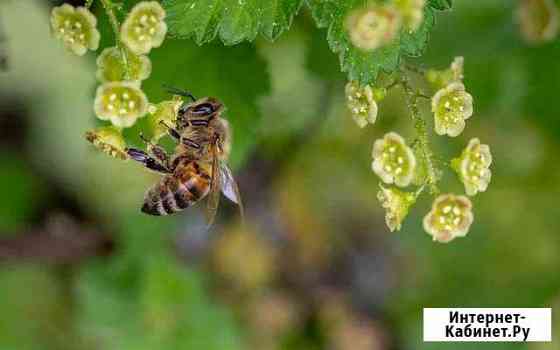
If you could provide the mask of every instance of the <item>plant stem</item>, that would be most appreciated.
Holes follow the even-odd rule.
[[[85,5],[86,8],[89,9],[90,9],[92,5],[94,0],[86,0]]]
[[[108,17],[114,33],[115,37],[116,46],[120,52],[121,58],[123,62],[125,70],[125,80],[130,80],[129,67],[127,53],[120,39],[120,25],[118,20],[114,12],[114,6],[111,0],[101,0],[102,3]]]
[[[408,108],[411,114],[416,132],[421,153],[426,163],[427,171],[427,184],[430,188],[430,192],[434,194],[440,193],[437,185],[437,178],[436,169],[434,165],[434,156],[429,144],[426,121],[421,117],[418,105],[418,98],[423,96],[423,95],[414,90],[410,84],[405,72],[404,71],[400,82],[405,92],[405,96]]]

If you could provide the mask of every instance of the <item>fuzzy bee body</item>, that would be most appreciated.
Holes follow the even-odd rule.
[[[207,169],[199,165],[199,162],[186,160],[181,162],[176,168],[174,173],[170,175],[166,175],[157,183],[146,192],[144,199],[144,203],[141,209],[146,214],[159,216],[172,214],[182,210],[196,203],[207,195],[210,190],[211,177]]]
[[[141,150],[132,148],[127,149],[127,153],[130,158],[142,163],[148,168],[157,172],[164,174],[160,181],[150,188],[145,195],[141,211],[149,215],[162,216],[175,213],[195,204],[206,197],[207,201],[206,213],[209,224],[213,222],[217,209],[221,192],[228,198],[240,206],[242,216],[243,210],[238,189],[227,163],[230,139],[228,122],[220,116],[224,109],[223,104],[214,98],[208,97],[183,104],[177,113],[176,129],[168,126],[169,135],[173,137],[178,143],[172,156],[168,156],[164,149],[147,141],[149,154]]]

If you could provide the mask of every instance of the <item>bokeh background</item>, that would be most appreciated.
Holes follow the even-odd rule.
[[[488,190],[473,199],[475,220],[467,237],[446,245],[434,243],[421,227],[421,219],[429,210],[431,198],[425,197],[416,204],[399,233],[389,233],[384,223],[384,213],[376,199],[378,180],[369,168],[372,142],[390,129],[412,138],[411,122],[399,91],[382,100],[377,124],[359,130],[343,106],[345,77],[339,70],[337,59],[328,49],[324,32],[316,29],[308,12],[302,10],[290,31],[273,44],[263,41],[226,48],[218,42],[199,47],[187,40],[168,40],[151,54],[153,73],[143,86],[151,102],[167,98],[161,83],[187,88],[198,96],[216,96],[224,101],[235,127],[232,163],[243,194],[249,223],[247,229],[238,228],[236,207],[224,199],[216,226],[207,233],[198,207],[172,217],[154,218],[139,213],[144,190],[158,178],[131,162],[118,161],[96,151],[83,137],[85,131],[98,124],[91,108],[95,89],[95,54],[80,58],[69,56],[49,34],[49,9],[60,1],[1,0],[0,22],[6,35],[8,70],[0,74],[0,350],[77,350],[256,349],[260,350],[509,349],[560,349],[560,324],[556,322],[555,343],[539,344],[422,343],[422,307],[560,307],[560,113],[560,40],[538,46],[525,43],[514,20],[515,0],[456,1],[453,11],[440,14],[425,55],[410,62],[427,67],[446,68],[455,56],[465,56],[465,84],[475,99],[475,113],[460,138],[432,138],[437,153],[446,157],[458,154],[472,136],[490,144],[494,158],[492,182]],[[103,47],[112,45],[113,36],[97,4]],[[460,193],[461,184],[446,170],[443,189]],[[141,146],[137,135],[143,123],[125,132],[130,143]]]

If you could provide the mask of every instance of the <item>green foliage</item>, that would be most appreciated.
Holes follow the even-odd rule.
[[[447,10],[451,9],[452,5],[452,0],[429,0],[429,5],[434,8],[438,10]]]
[[[226,45],[233,45],[246,40],[253,41],[259,33],[269,40],[274,40],[290,26],[293,18],[301,6],[302,0],[164,0],[163,4],[168,14],[167,21],[171,35],[183,38],[193,37],[199,45],[213,40],[217,34]]]
[[[363,84],[369,84],[375,81],[380,72],[391,72],[397,69],[402,56],[416,57],[422,54],[426,46],[430,32],[435,23],[435,11],[438,7],[431,2],[425,7],[423,24],[412,34],[403,29],[398,38],[388,45],[370,52],[363,51],[353,46],[350,42],[344,26],[346,17],[351,10],[363,4],[359,0],[334,0],[330,1],[314,0],[308,0],[314,19],[319,27],[328,29],[327,37],[331,50],[339,54],[341,70],[348,73],[348,80],[356,80]]]

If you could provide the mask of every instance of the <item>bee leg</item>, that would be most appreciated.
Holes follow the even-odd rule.
[[[134,148],[127,148],[126,151],[130,158],[136,161],[142,163],[146,167],[151,170],[158,172],[167,174],[172,172],[163,164],[157,159],[152,157],[144,151]]]
[[[168,133],[171,137],[177,141],[179,141],[181,137],[179,132],[175,129],[172,127],[168,125],[163,121],[160,121],[160,124],[167,128],[168,132]]]

